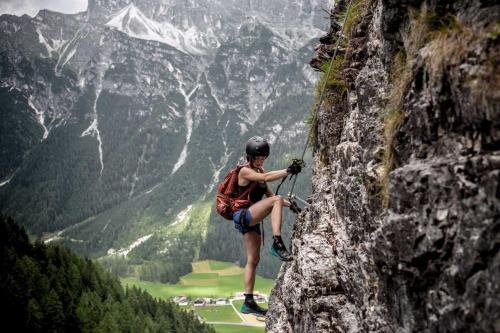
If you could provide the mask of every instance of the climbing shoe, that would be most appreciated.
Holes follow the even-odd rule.
[[[265,316],[267,312],[267,309],[262,308],[252,300],[253,301],[245,301],[242,305],[240,311],[241,313],[246,314],[252,314],[258,316]]]
[[[279,258],[283,261],[290,261],[293,259],[292,256],[287,250],[283,242],[279,236],[273,236],[274,239],[270,249],[271,254]]]

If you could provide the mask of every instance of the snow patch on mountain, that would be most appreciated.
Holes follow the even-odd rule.
[[[38,35],[40,44],[44,45],[46,48],[46,49],[49,56],[50,58],[52,54],[52,52],[57,52],[47,41],[41,32],[39,28],[36,28],[36,31]]]
[[[93,107],[93,121],[89,127],[81,134],[81,137],[88,136],[95,136],[98,142],[98,146],[101,168],[100,172],[101,176],[104,168],[103,157],[102,140],[98,126],[98,122],[97,103],[99,97],[102,90],[102,82],[100,82],[98,87],[96,90],[96,96]]]
[[[189,215],[189,213],[193,207],[193,205],[188,205],[185,209],[178,213],[173,223],[170,224],[169,227],[175,226],[176,225],[186,220],[186,219]]]
[[[120,256],[127,257],[127,256],[132,250],[148,240],[149,238],[153,236],[153,234],[149,234],[140,238],[135,241],[129,246],[127,248],[123,248],[118,250],[111,248],[106,253],[110,256]]]
[[[217,94],[216,91],[217,91],[216,88],[211,81],[207,75],[205,73],[205,80],[207,83],[210,93],[217,105],[220,112],[217,112],[221,115],[224,114],[224,113],[226,106],[220,99]]]
[[[42,141],[46,139],[49,133],[49,131],[45,125],[45,116],[44,112],[37,109],[34,105],[32,96],[30,96],[28,100],[28,104],[33,110],[35,112],[36,118],[44,130],[44,132],[43,136],[41,140]]]
[[[151,193],[161,185],[161,183],[154,185],[153,187],[145,191],[144,194],[149,194]]]
[[[225,131],[222,136],[224,148],[224,153],[221,159],[218,168],[216,165],[212,160],[210,157],[209,160],[213,169],[213,177],[211,182],[208,187],[206,195],[210,194],[219,181],[220,174],[224,169],[226,166],[232,153],[233,152],[229,152],[229,151],[225,135]]]
[[[65,57],[65,59],[61,66],[61,68],[64,67],[65,64],[75,55],[76,51],[76,49],[72,49]]]
[[[266,105],[268,101],[269,97],[273,91],[273,84],[272,78],[270,73],[266,73],[266,75],[264,79],[252,82],[249,84],[248,95],[248,102],[249,112],[246,113],[247,121],[252,127],[260,117],[266,110]]]
[[[99,152],[101,168],[100,172],[102,175],[102,172],[104,167],[103,162],[102,145],[102,141],[100,137],[100,133],[98,127],[98,120],[96,116],[91,124],[81,135],[81,137],[88,136],[94,136],[97,138],[99,145]]]
[[[90,32],[84,24],[77,31],[71,40],[64,44],[64,46],[60,52],[60,55],[56,64],[55,68],[55,72],[56,76],[60,76],[62,69],[65,65],[76,53],[79,41],[86,38]]]
[[[281,125],[277,124],[273,126],[271,130],[272,131],[268,136],[268,141],[271,145],[275,143],[282,132],[283,131],[283,127]]]
[[[248,128],[246,124],[244,123],[238,123],[238,124],[240,127],[240,135],[243,136],[247,131],[248,133]]]
[[[47,51],[49,57],[52,57],[52,53],[56,53],[58,56],[62,46],[63,46],[66,41],[62,39],[52,39],[48,37],[45,37],[40,28],[41,27],[37,27],[36,30],[39,40],[40,44],[44,45]]]
[[[186,94],[186,93],[182,85],[181,81],[179,81],[179,90],[184,97],[186,103],[185,122],[187,131],[186,134],[186,141],[184,146],[179,157],[172,170],[171,175],[172,175],[185,163],[188,153],[188,148],[193,130],[194,125],[193,116],[193,110],[189,107],[191,103],[191,97],[196,91],[199,87],[199,85],[195,86],[190,93]]]
[[[194,26],[185,31],[181,30],[167,22],[160,23],[150,19],[143,14],[133,3],[131,3],[122,9],[116,14],[111,16],[109,20],[105,25],[109,27],[114,28],[126,34],[131,37],[146,40],[156,41],[162,43],[167,44],[186,54],[201,55],[207,53],[203,49],[197,46],[203,43],[204,37]]]
[[[51,242],[63,239],[62,235],[64,232],[64,230],[54,233],[56,234],[43,242],[46,244],[47,244]]]
[[[9,183],[12,178],[11,176],[10,178],[0,183],[0,187],[1,187]]]
[[[135,171],[131,178],[133,178],[131,190],[129,193],[129,198],[131,198],[133,196],[136,184],[137,181],[139,180],[138,175],[139,169],[142,163],[143,164],[145,161],[145,159],[144,159],[147,148],[147,144],[142,147],[142,152],[140,157],[137,163],[137,166]]]
[[[104,227],[103,228],[101,232],[104,232],[107,228],[111,221],[112,220],[108,220]]]
[[[50,235],[44,236],[40,239],[46,244],[54,241],[64,240],[62,239],[69,239],[63,234],[65,234],[70,231],[77,229],[93,221],[94,221],[95,217],[92,216],[83,221],[76,224],[70,226],[62,230],[53,232]]]

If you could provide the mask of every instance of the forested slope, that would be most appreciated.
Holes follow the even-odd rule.
[[[39,242],[31,243],[23,228],[19,227],[12,219],[0,217],[0,249],[1,253],[0,270],[0,305],[3,310],[2,327],[15,327],[18,332],[185,332],[190,333],[213,332],[212,329],[202,324],[191,314],[179,309],[175,304],[154,299],[144,291],[134,288],[124,290],[119,281],[90,260],[79,257],[66,248],[59,246],[47,246]]]

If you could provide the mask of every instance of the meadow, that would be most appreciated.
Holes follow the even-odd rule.
[[[191,302],[198,298],[230,298],[243,291],[243,269],[235,264],[225,262],[210,260],[206,260],[192,263],[192,272],[180,278],[179,284],[168,284],[156,282],[145,281],[141,281],[135,278],[122,278],[121,280],[123,285],[128,287],[135,286],[145,290],[154,297],[166,300],[172,300],[173,297],[181,295],[189,297]],[[242,321],[231,305],[211,306],[205,306],[195,307],[191,304],[182,308],[194,311],[207,322],[215,322],[242,323]],[[255,327],[240,325],[236,325],[212,324],[218,333],[264,333],[264,327]],[[269,295],[271,290],[274,285],[274,281],[257,276],[256,278],[255,291],[261,293]],[[233,303],[236,309],[239,310],[243,302],[242,300],[234,300]]]
[[[179,295],[184,295],[193,299],[198,297],[227,298],[233,296],[237,293],[243,291],[243,269],[234,264],[210,260],[192,263],[193,272],[186,275],[180,278],[180,282],[176,284],[168,284],[156,282],[145,281],[141,281],[135,278],[121,278],[122,284],[130,286],[134,285],[149,292],[153,296],[162,299],[167,300]],[[264,294],[269,295],[275,281],[256,276],[255,291]]]

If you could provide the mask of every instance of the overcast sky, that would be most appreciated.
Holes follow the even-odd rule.
[[[19,15],[27,14],[34,17],[40,9],[51,9],[49,10],[65,13],[75,13],[87,10],[87,0],[0,0],[0,14],[10,14]]]

